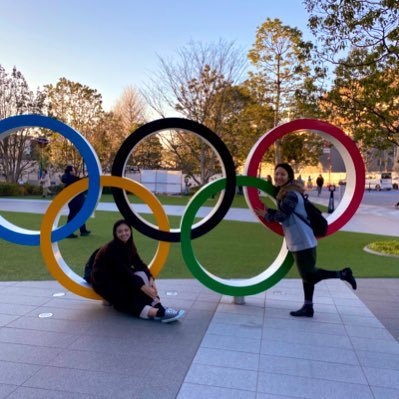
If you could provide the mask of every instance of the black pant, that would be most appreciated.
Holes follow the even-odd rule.
[[[336,278],[340,277],[339,271],[333,271],[316,268],[316,259],[317,257],[316,248],[311,248],[300,251],[292,252],[294,258],[299,272],[301,276],[303,281],[303,285],[305,301],[313,301],[314,286],[320,281],[325,279]]]
[[[84,198],[80,199],[79,197],[75,197],[73,200],[68,203],[69,213],[67,219],[68,222],[73,219],[80,210],[82,207],[84,202]],[[79,227],[81,233],[83,233],[87,231],[86,225],[84,224]]]

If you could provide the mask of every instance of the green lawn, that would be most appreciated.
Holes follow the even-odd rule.
[[[228,278],[249,277],[257,274],[273,261],[281,246],[282,238],[270,232],[258,223],[223,221],[216,228],[206,235],[195,240],[193,245],[198,259],[210,271],[222,277]],[[318,253],[318,267],[330,269],[339,269],[350,265],[357,277],[399,277],[399,267],[397,259],[373,255],[363,251],[363,247],[374,241],[389,239],[389,237],[369,234],[339,232],[320,241]],[[0,280],[6,281],[21,280],[45,280],[52,279],[43,262],[39,247],[30,247],[13,244],[0,239]],[[65,239],[59,245],[64,258],[71,267],[80,274],[87,259],[93,250],[111,239],[111,231],[114,221],[120,218],[119,213],[97,211],[87,223],[88,227],[93,232],[91,236],[71,240]],[[166,264],[159,277],[164,278],[193,278],[183,261],[180,250],[180,244],[174,242]],[[2,216],[19,226],[39,230],[42,215],[2,212]],[[137,246],[143,259],[148,263],[153,255],[157,243],[135,231],[134,235]],[[178,226],[180,217],[170,217],[171,225]],[[294,267],[287,277],[299,277]],[[145,216],[150,220],[153,216]],[[64,217],[60,223],[66,222]]]

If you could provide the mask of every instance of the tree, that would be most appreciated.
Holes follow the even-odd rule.
[[[93,145],[95,134],[95,130],[103,119],[104,113],[102,106],[102,96],[94,89],[82,84],[68,80],[61,77],[55,86],[51,84],[45,86],[45,90],[49,115],[67,124],[75,129],[83,135]],[[51,159],[54,165],[61,168],[67,164],[71,164],[77,170],[84,171],[84,165],[83,160],[76,148],[65,138],[57,134],[53,133],[51,137]]]
[[[261,136],[273,127],[273,122],[274,115],[272,107],[266,104],[260,104],[250,92],[247,85],[243,84],[239,86],[232,86],[226,89],[223,94],[225,98],[224,102],[225,106],[224,119],[221,128],[221,135],[225,143],[233,155],[234,161],[237,167],[242,165],[245,161],[252,147]]]
[[[365,151],[388,148],[399,143],[399,120],[398,116],[399,90],[399,2],[390,0],[375,1],[357,0],[324,0],[320,1],[306,0],[305,2],[310,15],[309,24],[319,43],[319,54],[336,65],[334,85],[324,101],[324,108],[335,111],[335,118],[339,118],[353,134],[355,139],[361,144]]]
[[[31,91],[22,73],[14,67],[10,76],[0,64],[0,119],[20,114],[33,113],[41,113],[43,108],[44,96],[38,89],[36,93]],[[20,129],[0,141],[0,163],[3,174],[8,182],[17,182],[25,171],[30,168],[32,159],[31,152],[32,137],[39,132],[34,129]]]
[[[139,92],[129,85],[125,90],[113,109],[114,114],[120,119],[123,127],[123,137],[125,138],[145,122],[145,107],[144,102]],[[157,135],[152,135],[140,142],[135,148],[129,163],[133,166],[144,168],[155,169],[161,168],[162,160],[162,154],[163,148]]]
[[[374,65],[366,65],[350,68],[344,65],[339,65],[336,69],[336,78],[333,86],[329,93],[322,101],[331,119],[340,119],[341,126],[352,133],[355,140],[361,143],[366,151],[374,148],[383,150],[399,144],[399,70],[388,68],[381,70]],[[359,57],[364,59],[363,50],[353,49],[347,57],[355,61]]]
[[[158,135],[151,135],[138,144],[134,149],[132,153],[131,162],[132,165],[140,168],[147,169],[159,169],[165,166],[163,163],[163,152],[164,150]]]
[[[126,136],[123,124],[120,118],[112,112],[108,112],[103,114],[97,125],[93,127],[92,133],[90,136],[90,142],[97,154],[103,169],[107,173],[111,171],[113,162],[116,154]]]
[[[295,109],[299,102],[300,95],[306,90],[315,89],[315,84],[309,84],[324,75],[324,70],[319,67],[312,69],[312,54],[313,44],[302,40],[302,31],[282,24],[281,20],[268,18],[257,30],[255,42],[247,55],[256,71],[250,71],[246,84],[251,94],[253,94],[260,105],[268,105],[272,107],[274,116],[274,126],[278,125],[285,120],[291,118],[294,114],[298,114]],[[275,164],[283,161],[283,146],[285,139],[275,141]],[[302,94],[302,100],[307,98]],[[315,154],[316,159],[320,154]]]
[[[127,86],[124,90],[121,96],[117,101],[113,109],[113,113],[120,118],[124,129],[126,133],[130,133],[139,126],[145,122],[144,111],[144,101],[141,96],[139,92],[132,86]]]
[[[159,58],[160,63],[158,71],[152,79],[152,85],[147,87],[145,96],[152,109],[162,116],[173,110],[190,119],[204,124],[221,136],[225,107],[224,91],[239,80],[245,64],[245,60],[241,55],[240,51],[236,49],[233,43],[228,43],[221,40],[214,44],[204,45],[200,43],[192,42],[178,51],[178,57],[177,61]],[[191,174],[195,179],[198,172],[200,176],[198,183],[205,184],[212,175],[220,171],[220,167],[213,153],[202,140],[175,131],[172,135],[168,134],[163,136],[163,143],[174,156],[175,164],[185,168],[185,173]]]
[[[343,62],[347,65],[362,65],[396,63],[399,59],[399,3],[395,0],[305,0],[305,4],[309,14],[309,26],[319,42],[320,46],[319,53],[331,62],[339,64]],[[366,50],[363,59],[352,60],[348,58],[344,61],[341,59],[343,50],[352,49]]]

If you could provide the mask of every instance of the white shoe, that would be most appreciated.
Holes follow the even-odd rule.
[[[155,317],[155,320],[158,320],[162,322],[163,323],[168,323],[176,321],[182,317],[185,313],[185,311],[183,310],[176,310],[172,308],[166,308],[165,311],[165,313],[163,317]]]

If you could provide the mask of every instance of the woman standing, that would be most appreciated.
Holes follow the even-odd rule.
[[[137,250],[133,241],[132,230],[129,224],[124,220],[119,220],[114,224],[113,231],[113,240],[102,247],[98,252],[95,258],[91,278],[91,282],[94,290],[107,301],[114,306],[117,310],[129,313],[139,318],[159,320],[165,323],[171,322],[177,320],[183,316],[185,312],[182,310],[177,311],[171,308],[164,308],[161,304],[154,278],[151,274],[149,269],[139,256]]]
[[[306,219],[307,217],[303,198],[304,188],[294,181],[294,172],[290,165],[286,163],[280,163],[275,168],[275,172],[274,179],[277,190],[276,196],[278,208],[277,210],[268,208],[256,210],[257,215],[270,222],[277,222],[282,225],[288,249],[292,254],[303,282],[304,298],[304,304],[299,310],[290,312],[290,315],[298,317],[313,317],[314,312],[313,307],[313,297],[315,284],[322,280],[332,278],[338,278],[348,282],[355,291],[357,287],[351,268],[345,268],[339,271],[333,271],[321,269],[316,267],[316,251],[317,241],[310,226],[303,221],[297,214]]]
[[[80,193],[74,197],[68,204],[69,212],[67,219],[68,222],[73,219],[83,206],[85,199],[85,193]],[[64,173],[61,178],[61,180],[64,184],[65,188],[66,187],[81,179],[75,175],[73,166],[69,165],[65,169]],[[87,236],[92,232],[86,228],[86,223],[80,226],[80,236]],[[78,236],[72,232],[67,238],[77,238]]]

